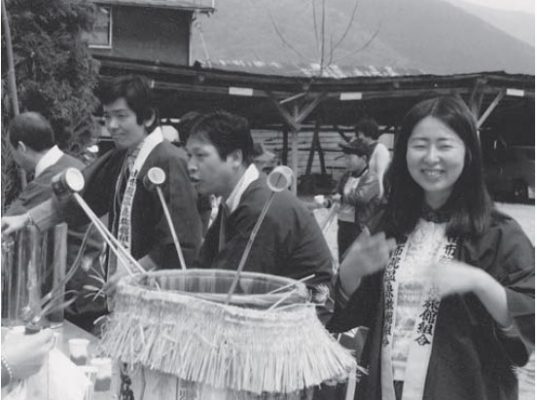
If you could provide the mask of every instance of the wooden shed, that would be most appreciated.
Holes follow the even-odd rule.
[[[152,61],[132,60],[119,57],[100,55],[101,67],[100,74],[104,78],[127,73],[138,73],[149,77],[157,95],[161,118],[172,124],[188,111],[228,110],[248,118],[254,131],[254,135],[264,141],[266,146],[280,156],[283,163],[290,165],[299,175],[311,173],[318,166],[322,174],[339,170],[334,159],[338,141],[353,135],[352,127],[360,118],[367,116],[376,119],[386,133],[394,133],[407,110],[424,96],[447,94],[460,94],[477,115],[482,132],[502,131],[509,142],[534,146],[535,117],[534,102],[534,76],[496,72],[485,72],[470,74],[438,75],[421,74],[415,75],[359,76],[338,78],[328,77],[271,75],[207,68],[196,63],[191,67]]]

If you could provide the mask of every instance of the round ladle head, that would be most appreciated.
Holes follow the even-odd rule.
[[[157,167],[153,167],[148,170],[146,175],[143,180],[144,187],[149,190],[153,190],[158,187],[165,183],[166,179],[166,174],[161,168]]]
[[[281,165],[276,167],[271,171],[267,177],[267,184],[270,190],[274,192],[281,192],[291,186],[293,181],[293,173],[292,169],[287,166]]]
[[[62,198],[70,196],[73,193],[77,193],[81,191],[85,186],[85,182],[84,177],[80,170],[73,168],[67,168],[66,170],[54,176],[52,179],[51,185],[54,193],[58,198]]]

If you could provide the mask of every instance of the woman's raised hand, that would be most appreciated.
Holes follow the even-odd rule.
[[[387,239],[383,232],[370,236],[366,228],[358,237],[347,252],[339,268],[339,278],[343,291],[350,296],[358,287],[362,278],[384,269],[389,260],[391,251],[395,248],[396,244],[394,239]]]

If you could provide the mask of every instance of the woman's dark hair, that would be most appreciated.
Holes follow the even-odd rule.
[[[22,142],[34,151],[39,152],[52,148],[55,144],[55,135],[50,123],[40,114],[36,112],[24,112],[14,117],[10,123],[8,129],[10,141],[13,147],[17,147],[18,142]]]
[[[447,235],[451,237],[473,237],[482,233],[485,229],[493,206],[484,183],[484,179],[481,153],[475,118],[462,99],[457,96],[444,96],[425,100],[415,105],[404,117],[400,130],[395,139],[393,159],[387,173],[387,209],[386,215],[389,233],[398,237],[410,233],[414,228],[420,217],[424,203],[424,191],[412,178],[408,170],[406,158],[408,140],[417,124],[427,117],[433,117],[439,120],[456,133],[463,140],[466,150],[464,167],[459,179],[455,182],[453,190],[446,203],[441,209],[449,211],[450,218],[447,227]]]
[[[215,146],[221,158],[225,159],[231,152],[241,149],[244,166],[250,164],[253,158],[253,140],[251,135],[248,121],[244,118],[225,111],[216,111],[201,116],[196,119],[190,130],[190,137],[196,137]]]
[[[147,129],[150,133],[158,124],[158,113],[154,104],[154,98],[147,78],[137,75],[126,75],[115,77],[109,80],[105,80],[101,81],[97,90],[97,95],[100,100],[102,105],[107,105],[112,103],[121,98],[124,98],[128,106],[135,113],[137,120],[137,124],[141,124],[149,120],[154,116],[154,123]]]

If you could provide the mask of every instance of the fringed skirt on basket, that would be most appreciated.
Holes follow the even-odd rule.
[[[228,305],[225,301],[234,275],[234,271],[214,270],[166,270],[127,278],[119,284],[114,300],[114,307],[101,344],[104,351],[119,362],[122,371],[116,386],[125,393],[132,391],[134,400],[174,400],[178,399],[205,400],[243,400],[248,399],[289,400],[309,399],[314,387],[329,381],[338,382],[345,381],[355,366],[354,358],[330,336],[317,318],[314,304],[308,303],[307,290],[303,284],[283,277],[254,273],[242,273],[238,287]]]

